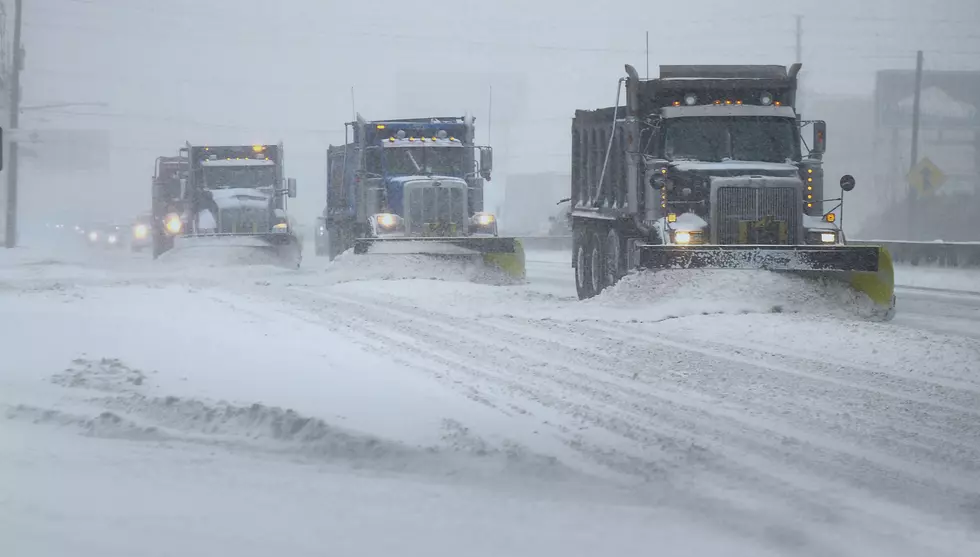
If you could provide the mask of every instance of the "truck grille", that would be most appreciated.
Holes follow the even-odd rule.
[[[465,197],[463,190],[457,187],[435,186],[436,187],[415,187],[408,190],[407,228],[409,233],[421,235],[436,235],[440,236],[465,234],[468,215]]]
[[[268,211],[248,208],[244,209],[238,208],[232,209],[224,209],[220,211],[219,230],[220,233],[262,233],[269,232],[271,228],[269,221]]]
[[[802,202],[798,189],[785,187],[752,188],[740,187],[723,187],[718,189],[715,212],[717,239],[718,244],[737,244],[741,243],[762,244],[800,244],[798,237],[802,212]],[[771,233],[760,232],[757,225],[768,217],[773,226],[769,229]]]

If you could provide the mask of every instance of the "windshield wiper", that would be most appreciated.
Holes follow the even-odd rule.
[[[416,172],[422,173],[422,169],[421,167],[417,162],[411,152],[406,152],[407,155],[412,163],[415,166]]]

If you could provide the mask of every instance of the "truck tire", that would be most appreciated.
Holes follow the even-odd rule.
[[[626,274],[625,266],[624,247],[625,249],[624,241],[618,230],[611,228],[605,237],[604,280],[606,287],[613,286]]]
[[[606,282],[606,232],[603,227],[595,226],[590,233],[589,252],[589,278],[592,294],[594,296],[599,294],[608,286]]]
[[[575,279],[578,298],[582,300],[593,297],[596,294],[592,288],[590,256],[591,250],[591,244],[593,236],[587,228],[581,227],[575,234],[574,247]]]

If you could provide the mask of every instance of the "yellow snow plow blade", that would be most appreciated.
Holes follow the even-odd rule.
[[[389,255],[400,254],[417,254],[447,259],[481,257],[485,265],[498,269],[511,278],[522,280],[526,279],[525,256],[522,243],[516,238],[488,237],[388,237],[386,238],[359,238],[354,241],[354,253],[359,255],[366,254],[385,254]]]
[[[811,278],[835,280],[848,283],[851,288],[868,296],[878,308],[877,315],[885,320],[892,319],[895,309],[893,262],[886,247],[870,245],[698,245],[690,246],[642,244],[638,245],[639,267],[652,269],[683,268],[753,269],[792,273]]]
[[[878,250],[878,263],[876,271],[855,271],[848,273],[847,279],[852,288],[867,295],[875,304],[886,311],[886,318],[890,318],[894,313],[895,298],[894,293],[894,271],[893,262],[889,251],[883,246],[865,246]]]

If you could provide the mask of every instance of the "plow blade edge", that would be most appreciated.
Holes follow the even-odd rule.
[[[266,234],[189,234],[178,236],[171,251],[177,253],[191,250],[212,253],[216,259],[220,259],[223,251],[242,253],[254,252],[262,255],[253,259],[260,263],[270,263],[289,268],[300,268],[302,256],[301,241],[296,235],[287,233],[268,233]],[[243,257],[235,259],[248,261],[253,258]]]
[[[894,270],[890,254],[884,246],[831,246],[715,245],[683,246],[642,244],[638,246],[638,267],[648,269],[713,268],[722,269],[751,269],[787,272],[813,278],[824,278],[848,283],[855,290],[866,294],[882,311],[884,317],[889,320],[894,313]]]
[[[396,237],[392,238],[359,238],[354,241],[354,253],[359,255],[366,254],[415,254],[445,258],[456,258],[481,257],[485,264],[499,269],[512,278],[524,279],[526,275],[525,266],[525,256],[522,243],[516,238],[484,237]]]

